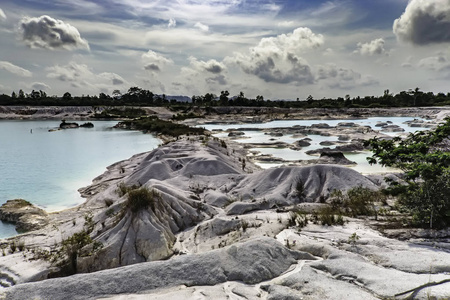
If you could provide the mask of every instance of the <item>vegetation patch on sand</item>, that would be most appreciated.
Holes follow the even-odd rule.
[[[183,124],[179,124],[157,118],[156,116],[151,116],[147,117],[142,117],[134,120],[126,121],[119,122],[115,127],[129,129],[140,130],[148,132],[177,137],[181,135],[189,135],[187,134],[199,135],[206,134],[205,129],[201,128],[191,127]]]

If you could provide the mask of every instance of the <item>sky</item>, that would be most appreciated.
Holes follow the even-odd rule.
[[[112,94],[116,90],[125,93],[130,87],[137,86],[158,94],[191,96],[228,90],[232,96],[243,92],[248,98],[263,95],[265,99],[306,99],[310,94],[316,99],[331,97],[382,95],[386,89],[393,93],[418,88],[427,91],[450,93],[450,0],[203,0],[1,0],[0,8],[0,93],[10,94],[21,89],[28,93],[32,90],[43,90],[49,95],[61,95],[67,92],[76,95]]]

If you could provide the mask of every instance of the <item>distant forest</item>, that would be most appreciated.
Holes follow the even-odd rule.
[[[162,106],[177,105],[190,106],[194,105],[199,106],[236,106],[259,107],[304,108],[371,108],[394,107],[410,107],[439,106],[450,105],[450,93],[445,94],[443,93],[424,92],[417,88],[395,94],[390,93],[389,90],[385,90],[382,96],[351,97],[348,95],[344,97],[315,99],[310,95],[305,99],[293,101],[287,100],[265,100],[263,96],[259,95],[253,99],[245,97],[244,93],[240,92],[238,96],[230,97],[229,91],[222,91],[219,95],[208,93],[204,95],[192,96],[190,102],[181,102],[164,95],[157,95],[150,91],[137,87],[130,87],[126,93],[121,93],[117,90],[110,95],[103,93],[93,96],[73,96],[67,91],[62,97],[54,96],[49,96],[43,91],[36,91],[34,90],[30,93],[25,93],[22,89],[17,93],[14,92],[10,95],[0,95],[0,105],[8,106],[17,105],[44,106]]]

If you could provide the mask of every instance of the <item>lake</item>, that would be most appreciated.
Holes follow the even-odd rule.
[[[292,143],[301,139],[290,135],[285,135],[281,137],[275,137],[268,135],[261,131],[245,130],[247,128],[269,129],[272,128],[285,128],[297,126],[311,126],[314,124],[325,123],[333,127],[342,122],[352,122],[364,126],[369,126],[374,130],[382,129],[374,126],[379,123],[392,122],[392,125],[397,125],[404,129],[404,133],[392,132],[384,132],[385,134],[393,136],[401,134],[406,134],[414,132],[418,130],[428,130],[428,128],[416,127],[410,127],[404,122],[416,119],[421,120],[425,120],[420,118],[406,117],[384,117],[380,116],[363,119],[353,119],[345,120],[341,119],[335,120],[322,120],[318,119],[306,120],[279,120],[262,123],[232,124],[211,124],[199,125],[211,131],[221,129],[221,130],[238,129],[244,133],[244,138],[234,140],[240,143],[260,143],[279,142]],[[311,145],[303,148],[302,150],[294,150],[287,148],[251,148],[250,151],[256,151],[261,154],[270,155],[281,158],[287,161],[308,160],[316,159],[319,157],[306,154],[306,151],[319,149],[325,147],[319,144],[324,141],[338,141],[338,136],[307,135],[311,140]],[[384,173],[398,170],[377,165],[369,165],[366,159],[372,153],[368,151],[362,151],[358,153],[343,153],[348,159],[358,164],[349,167],[364,174]],[[276,163],[256,162],[256,164],[263,168],[277,167],[283,165],[282,163]],[[226,138],[229,132],[220,132],[213,135],[219,138]],[[327,146],[332,149],[337,146]]]
[[[0,205],[11,199],[22,198],[31,202],[48,211],[56,211],[81,204],[84,200],[76,190],[90,184],[94,178],[106,171],[106,167],[114,163],[128,158],[135,154],[152,150],[160,144],[160,140],[151,135],[136,131],[129,131],[111,128],[118,122],[114,121],[89,121],[94,124],[94,128],[81,128],[61,130],[49,132],[49,130],[59,127],[59,121],[55,120],[47,121],[34,121],[0,120]],[[0,223],[0,238],[17,234],[12,224]],[[85,121],[77,121],[80,125]]]

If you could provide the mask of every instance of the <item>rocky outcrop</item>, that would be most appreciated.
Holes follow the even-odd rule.
[[[40,229],[41,228],[48,224],[48,215],[44,210],[37,207],[25,200],[21,199],[16,199],[12,200],[9,200],[4,204],[0,207],[0,220],[12,223],[16,225],[16,230],[19,232],[23,232]]]
[[[8,300],[23,299],[95,299],[109,295],[125,295],[135,293],[149,292],[161,288],[175,287],[180,285],[195,286],[213,285],[229,281],[241,281],[248,284],[255,284],[279,276],[299,259],[315,260],[312,255],[302,252],[289,250],[272,238],[265,237],[240,244],[198,255],[185,255],[166,261],[144,263],[90,274],[85,274],[33,283],[21,284],[3,291],[3,296]]]
[[[67,122],[64,120],[62,120],[62,122],[59,127],[60,129],[64,129],[77,128],[79,127],[79,124],[74,122]]]
[[[240,137],[245,135],[245,133],[241,131],[231,131],[230,133],[229,131],[228,137]]]
[[[320,155],[319,162],[331,164],[346,165],[353,165],[357,163],[352,161],[351,161],[346,158],[342,152],[330,151],[323,151]]]
[[[91,122],[87,122],[82,124],[81,123],[80,127],[87,128],[94,128],[94,124]]]
[[[330,153],[351,152],[355,152],[364,151],[365,149],[363,145],[364,144],[357,142],[359,143],[351,143],[337,146],[333,149],[326,147],[320,149],[310,150],[305,152],[306,154],[311,155],[326,153]]]

